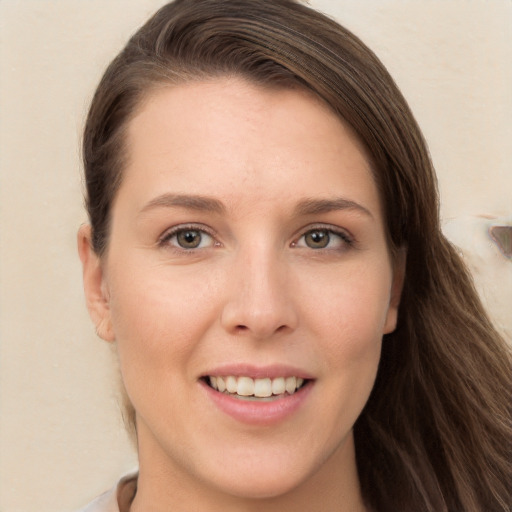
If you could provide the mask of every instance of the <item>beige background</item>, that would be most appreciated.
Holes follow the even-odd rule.
[[[81,274],[75,247],[75,232],[85,217],[82,207],[79,153],[79,136],[88,101],[104,67],[134,29],[163,2],[159,0],[0,0],[0,351],[0,512],[53,512],[74,510],[114,483],[118,476],[137,464],[119,418],[115,387],[115,370],[109,348],[95,336],[82,299]],[[389,68],[402,89],[425,132],[439,174],[443,217],[448,235],[461,246],[494,317],[510,338],[512,330],[512,262],[504,257],[486,234],[491,223],[512,224],[512,2],[508,0],[318,0],[310,3],[336,17],[371,46]]]

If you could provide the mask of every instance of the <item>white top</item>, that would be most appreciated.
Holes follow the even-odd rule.
[[[138,473],[136,472],[125,476],[111,489],[99,496],[86,506],[78,511],[76,512],[128,512],[136,492],[137,486],[137,481]]]

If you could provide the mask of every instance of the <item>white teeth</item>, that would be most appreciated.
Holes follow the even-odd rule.
[[[254,384],[254,395],[257,397],[270,397],[272,394],[272,390],[271,379],[266,378],[264,379],[255,379]]]
[[[230,393],[237,393],[237,380],[236,378],[232,376],[228,376],[225,380],[226,386],[227,391]]]
[[[253,379],[248,377],[239,377],[237,386],[236,393],[241,396],[249,396],[254,395],[254,387],[255,387]]]
[[[231,376],[209,376],[208,380],[211,387],[219,391],[244,397],[262,398],[268,398],[277,395],[292,394],[304,384],[304,379],[299,377],[278,377],[273,379],[267,378],[262,378],[254,379],[244,376],[239,377]]]
[[[277,378],[272,380],[272,393],[276,395],[280,394],[284,394],[286,390],[285,382],[285,378],[281,377]]]
[[[296,385],[297,385],[295,377],[287,377],[286,380],[285,384],[286,390],[289,394],[293,393],[296,389]]]
[[[217,377],[217,387],[218,391],[223,392],[226,390],[226,385],[224,379],[221,377]]]

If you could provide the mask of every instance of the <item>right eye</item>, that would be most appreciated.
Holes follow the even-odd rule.
[[[160,241],[161,246],[169,245],[182,250],[188,250],[201,249],[214,246],[215,242],[212,236],[204,230],[194,227],[177,227],[164,234]]]

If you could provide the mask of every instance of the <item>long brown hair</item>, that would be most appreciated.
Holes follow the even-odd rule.
[[[87,206],[93,231],[93,247],[100,256],[108,247],[110,210],[129,152],[125,146],[125,128],[146,95],[160,85],[236,74],[268,87],[304,87],[323,99],[355,132],[366,147],[384,206],[390,250],[407,247],[407,268],[397,330],[385,336],[379,371],[372,394],[355,427],[356,456],[363,495],[369,507],[380,512],[494,512],[510,510],[512,473],[510,460],[512,432],[508,394],[512,389],[510,350],[488,319],[462,261],[440,231],[436,179],[425,142],[407,104],[381,62],[358,38],[329,18],[293,0],[178,0],[164,6],[135,34],[107,70],[94,96],[84,132],[83,155],[87,188]]]

